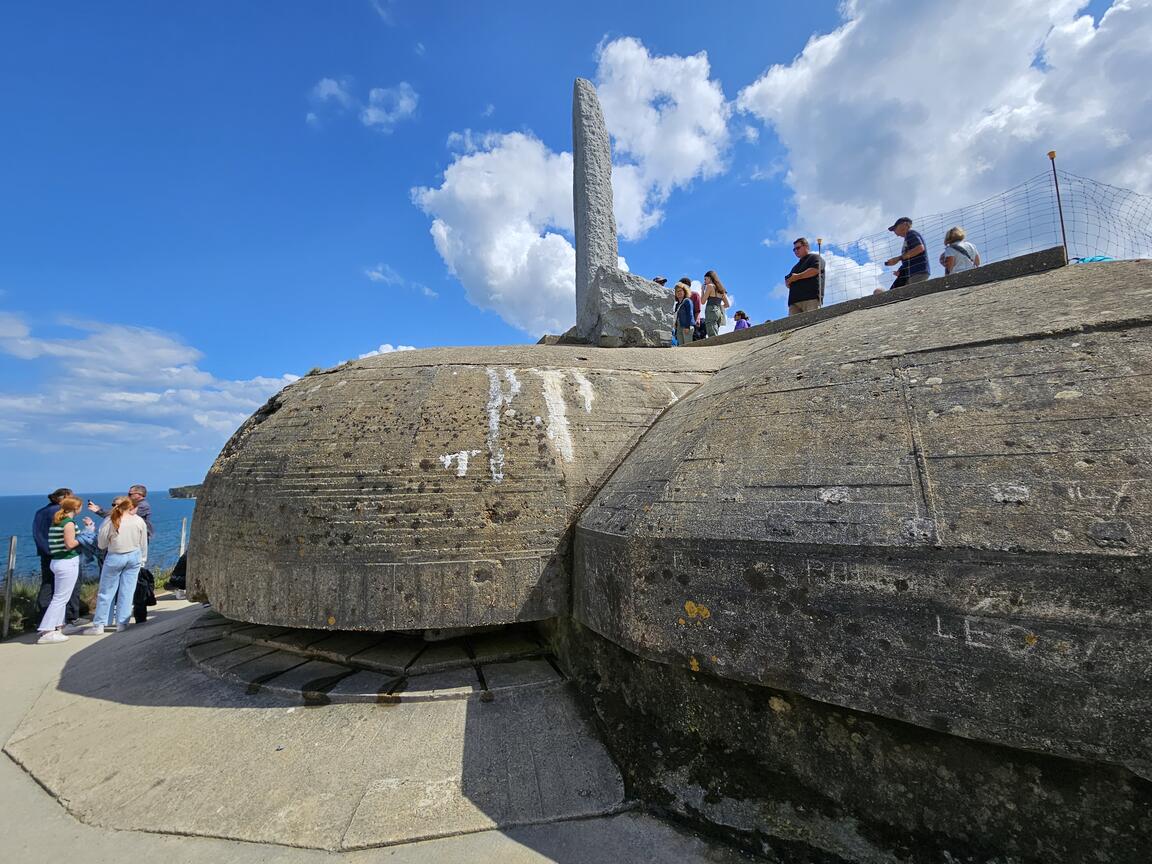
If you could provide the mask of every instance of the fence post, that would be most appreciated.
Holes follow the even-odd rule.
[[[1061,196],[1057,173],[1055,165],[1056,151],[1048,151],[1047,154],[1051,164],[1059,215],[1062,240],[1065,256],[1066,263],[1070,262],[1066,235]]]
[[[179,556],[184,556],[186,545],[186,539],[187,517],[182,517],[181,523],[179,547]]]
[[[10,538],[8,560],[6,570],[3,617],[0,627],[0,639],[6,639],[9,634],[12,591],[16,556],[17,536],[13,534]]]
[[[818,251],[818,255],[820,256],[821,264],[818,268],[819,302],[821,308],[824,304],[825,288],[825,270],[823,265],[822,248],[822,238],[817,237]]]

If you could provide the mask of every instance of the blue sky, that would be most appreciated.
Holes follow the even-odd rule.
[[[1058,144],[1076,172],[1150,193],[1148,95],[1140,84],[1149,59],[1149,3],[977,2],[962,13],[948,4],[848,3],[429,3],[346,0],[330,3],[7,3],[0,17],[0,68],[5,129],[0,146],[0,494],[39,492],[61,484],[103,489],[141,481],[158,487],[199,481],[232,428],[291,377],[385,346],[528,343],[569,314],[562,167],[571,146],[570,93],[576,75],[600,84],[620,164],[635,183],[617,193],[634,206],[621,220],[621,254],[635,273],[695,277],[714,267],[755,322],[785,314],[778,280],[794,259],[782,239],[795,232],[850,238],[882,229],[897,212],[926,213],[982,198],[1043,169],[1036,154]],[[1105,137],[1075,88],[1113,102]],[[493,248],[506,243],[522,266],[510,276]],[[923,41],[916,52],[893,52],[896,40]],[[497,187],[477,201],[477,176]],[[520,159],[528,151],[540,157],[540,173]],[[1016,49],[988,48],[1007,33]]]

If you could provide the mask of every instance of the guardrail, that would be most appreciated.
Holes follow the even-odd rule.
[[[9,551],[5,579],[3,613],[2,623],[0,623],[0,640],[7,639],[10,627],[11,601],[16,557],[17,535],[11,535],[9,545]]]

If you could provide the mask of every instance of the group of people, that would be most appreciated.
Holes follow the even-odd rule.
[[[674,288],[673,331],[673,344],[682,346],[697,341],[718,335],[720,328],[727,324],[726,310],[732,305],[727,291],[714,270],[708,270],[702,279],[703,293],[693,289],[691,277],[681,277]],[[747,315],[741,309],[734,313],[735,329],[743,329],[751,325]],[[663,287],[667,284],[667,277],[657,276],[652,280]]]
[[[708,270],[703,279],[703,296],[692,288],[692,280],[686,276],[680,279],[674,288],[673,329],[673,345],[683,345],[716,335],[726,322],[725,310],[731,306],[727,291],[713,270]],[[804,236],[793,240],[792,250],[798,261],[785,276],[784,282],[788,290],[788,316],[820,309],[824,302],[825,264],[822,255],[811,250],[809,242]],[[926,244],[921,234],[913,229],[911,217],[900,217],[887,229],[903,241],[900,254],[885,261],[884,266],[898,266],[889,290],[929,279],[930,273]],[[944,240],[945,249],[938,259],[946,275],[978,267],[981,263],[979,252],[967,238],[963,227],[955,226],[947,231]],[[736,331],[751,326],[747,314],[741,310],[734,314]],[[656,276],[653,281],[663,286],[668,282],[664,276]],[[883,293],[884,288],[877,288],[874,293]]]
[[[79,582],[81,553],[86,550],[102,558],[98,595],[91,625],[81,631],[85,635],[98,635],[114,622],[117,632],[126,629],[133,612],[138,579],[148,556],[148,542],[153,533],[150,504],[147,500],[147,488],[133,484],[125,496],[118,496],[107,511],[89,499],[86,509],[104,518],[98,529],[89,515],[81,516],[85,504],[68,488],[59,488],[48,496],[50,503],[36,512],[33,519],[33,535],[41,563],[41,586],[37,601],[41,614],[37,644],[49,644],[67,641],[66,627],[75,626],[80,616]]]
[[[904,240],[900,254],[885,261],[885,266],[898,266],[890,290],[931,278],[926,244],[921,234],[912,228],[913,224],[911,217],[901,217],[887,229]],[[938,259],[946,275],[971,269],[981,265],[980,256],[975,246],[966,239],[966,233],[962,227],[954,226],[946,232],[944,240],[945,248]],[[882,293],[884,289],[878,288],[873,293]]]

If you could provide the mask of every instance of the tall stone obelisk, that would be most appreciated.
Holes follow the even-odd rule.
[[[618,248],[616,227],[613,210],[612,165],[609,136],[595,89],[590,81],[578,77],[574,82],[573,103],[573,192],[576,247],[576,284],[577,330],[581,338],[589,338],[600,317],[599,296],[592,289],[597,270],[602,267],[618,270]]]
[[[612,162],[609,136],[595,89],[589,81],[577,77],[574,84],[573,105],[573,194],[576,249],[576,331],[579,339],[594,345],[615,346],[623,345],[654,346],[667,343],[671,330],[670,296],[659,285],[619,269],[617,235],[613,209]]]

